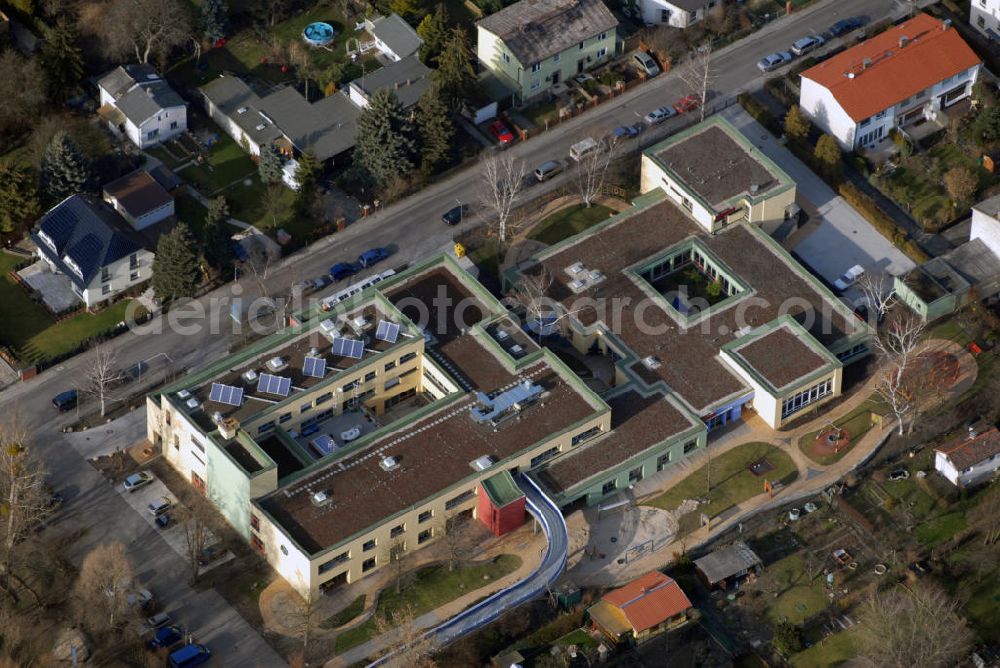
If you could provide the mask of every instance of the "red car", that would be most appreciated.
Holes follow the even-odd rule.
[[[699,105],[699,101],[697,95],[691,94],[682,98],[674,104],[675,111],[679,114],[685,113],[697,109]]]
[[[495,120],[489,124],[489,130],[500,143],[500,144],[504,146],[508,145],[514,141],[514,135],[500,120]]]

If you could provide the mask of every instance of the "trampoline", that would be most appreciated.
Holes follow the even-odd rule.
[[[334,28],[330,24],[323,22],[315,22],[307,25],[303,31],[303,38],[305,42],[311,46],[318,47],[322,47],[329,44],[334,40],[335,34]]]

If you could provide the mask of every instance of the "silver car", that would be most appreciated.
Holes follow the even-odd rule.
[[[793,43],[790,50],[797,56],[801,56],[817,48],[825,43],[825,39],[818,35],[811,35],[800,39]]]
[[[656,125],[676,115],[676,111],[671,107],[667,106],[663,106],[655,109],[645,115],[644,120],[648,125]]]
[[[154,476],[150,473],[143,471],[129,476],[123,481],[123,487],[127,492],[132,492],[150,483],[154,480]]]
[[[757,67],[763,72],[770,72],[784,65],[791,61],[793,57],[791,53],[787,51],[779,51],[764,57],[757,63]]]

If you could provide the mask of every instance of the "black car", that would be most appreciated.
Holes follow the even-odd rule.
[[[77,406],[78,402],[78,394],[76,390],[67,390],[55,396],[52,401],[54,407],[60,412],[65,412],[71,410]]]
[[[857,17],[850,17],[837,22],[831,26],[830,30],[831,36],[838,37],[844,35],[863,26],[863,21]]]
[[[464,205],[461,205],[454,207],[442,215],[442,220],[446,225],[453,226],[459,224],[463,221],[464,215],[467,211],[468,207]]]

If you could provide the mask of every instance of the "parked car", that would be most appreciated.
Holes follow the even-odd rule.
[[[78,404],[78,394],[76,390],[67,390],[55,396],[52,400],[53,405],[60,412],[64,412],[74,409]]]
[[[468,211],[468,205],[459,205],[450,209],[442,215],[442,221],[447,225],[452,226],[460,224],[463,220],[465,215]]]
[[[619,126],[612,131],[611,136],[617,139],[625,139],[634,138],[639,135],[639,131],[637,127],[629,125],[631,126]]]
[[[834,287],[840,291],[845,291],[860,279],[865,273],[864,268],[860,265],[855,265],[849,269],[840,277],[834,281]]]
[[[632,58],[632,62],[637,68],[648,76],[652,77],[660,73],[660,68],[654,59],[648,54],[642,51],[637,51]]]
[[[489,125],[489,131],[499,142],[502,146],[506,146],[514,142],[515,137],[502,121],[498,120],[493,120]]]
[[[319,290],[331,284],[331,279],[329,275],[324,275],[312,279],[308,282],[312,284],[312,290]]]
[[[167,528],[170,524],[171,520],[169,513],[165,513],[160,515],[155,518],[154,522],[158,528],[163,529]]]
[[[147,618],[146,622],[146,626],[152,629],[158,629],[171,623],[172,619],[168,613],[164,612],[161,612]]]
[[[685,113],[697,109],[699,106],[699,100],[697,95],[690,94],[677,101],[674,105],[674,110],[679,114]]]
[[[797,56],[801,56],[817,48],[825,43],[825,39],[818,35],[811,35],[800,39],[793,43],[790,50]]]
[[[152,592],[146,588],[129,593],[126,598],[128,605],[133,608],[146,609],[153,603],[154,598]]]
[[[151,473],[144,471],[127,476],[127,477],[123,482],[123,487],[127,492],[132,492],[152,482],[155,478]]]
[[[199,555],[198,560],[200,566],[204,566],[217,560],[225,554],[225,549],[217,546],[211,545],[213,546],[208,546],[202,549]]]
[[[168,658],[168,664],[170,668],[191,668],[202,664],[209,660],[211,653],[210,649],[203,645],[194,643],[185,646],[171,653]]]
[[[578,162],[585,156],[598,149],[601,145],[596,140],[591,137],[586,137],[586,138],[574,144],[570,148],[569,155],[573,160]]]
[[[644,121],[649,125],[656,125],[676,115],[677,113],[674,109],[668,106],[662,106],[653,110],[644,116]]]
[[[340,262],[331,266],[329,273],[330,277],[336,282],[353,275],[358,272],[358,267],[352,263]]]
[[[560,160],[554,160],[552,161],[547,161],[534,170],[534,176],[537,181],[542,182],[554,176],[562,171],[565,167],[565,163]]]
[[[157,517],[169,511],[173,504],[170,499],[164,496],[148,504],[147,508],[151,515]]]
[[[863,20],[859,17],[851,17],[841,20],[832,25],[829,31],[833,37],[839,37],[855,30],[863,26],[864,24]]]
[[[184,635],[183,630],[178,626],[167,626],[158,628],[153,638],[147,641],[147,647],[152,650],[171,647],[181,641]]]
[[[366,251],[359,255],[357,263],[360,267],[365,268],[370,267],[387,258],[391,255],[390,251],[382,247],[377,247]]]
[[[764,57],[757,63],[757,67],[763,72],[770,72],[790,62],[793,58],[792,54],[787,51],[779,51]]]
[[[248,254],[245,247],[238,241],[233,240],[232,243],[232,249],[234,258],[239,261],[246,261],[248,258]]]

